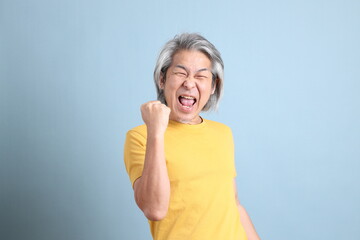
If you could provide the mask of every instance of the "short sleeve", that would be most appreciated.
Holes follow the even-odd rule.
[[[231,150],[233,154],[232,167],[233,177],[235,178],[237,175],[236,169],[235,158],[235,152],[234,141],[232,131],[230,127],[229,130],[230,138],[231,146]]]
[[[146,138],[139,133],[133,130],[131,130],[127,132],[124,146],[124,159],[126,170],[129,176],[132,185],[132,187],[135,181],[135,180],[139,178],[142,174],[145,156],[146,146]]]

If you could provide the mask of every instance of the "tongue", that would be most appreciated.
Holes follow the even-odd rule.
[[[194,99],[187,99],[180,97],[180,99],[179,99],[181,104],[185,106],[192,106],[194,103]]]

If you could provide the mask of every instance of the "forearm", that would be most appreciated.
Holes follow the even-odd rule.
[[[161,220],[166,214],[168,209],[170,194],[170,184],[166,165],[164,149],[164,135],[159,135],[148,133],[144,166],[142,176],[135,182],[136,186],[134,186],[136,202],[145,215],[150,220]]]
[[[260,240],[260,238],[257,233],[253,224],[247,212],[243,206],[238,202],[237,203],[238,208],[240,215],[240,219],[245,231],[248,238],[248,240]]]

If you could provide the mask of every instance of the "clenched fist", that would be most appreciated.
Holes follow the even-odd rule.
[[[164,134],[168,125],[170,112],[171,112],[170,108],[163,104],[159,101],[151,101],[141,105],[141,112],[143,120],[145,123],[147,127],[148,134]]]

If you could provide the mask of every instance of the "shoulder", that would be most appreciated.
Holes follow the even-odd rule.
[[[226,124],[211,120],[205,119],[204,119],[206,122],[208,126],[208,127],[220,130],[222,131],[231,132],[231,128],[228,126]]]
[[[142,138],[146,139],[147,135],[147,129],[145,124],[141,125],[140,125],[129,130],[126,135],[128,136],[126,137],[131,137]]]

